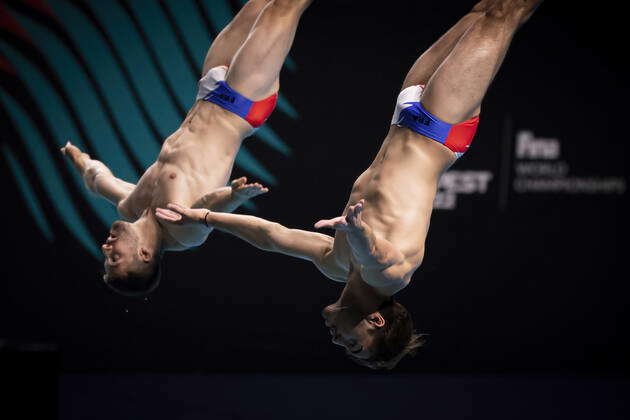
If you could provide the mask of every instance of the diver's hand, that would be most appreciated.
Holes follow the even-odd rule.
[[[364,200],[362,199],[354,205],[348,207],[348,210],[345,216],[341,216],[331,219],[324,219],[317,222],[314,226],[317,229],[327,228],[349,232],[364,231],[364,224],[361,218],[361,214],[364,207]]]
[[[232,194],[236,198],[244,201],[263,194],[268,192],[270,190],[259,183],[247,183],[247,177],[241,177],[231,181]]]
[[[208,227],[212,227],[208,224],[210,219],[208,215],[212,213],[209,209],[193,209],[169,202],[167,209],[161,208],[156,208],[155,213],[156,217],[160,220],[169,223],[180,225],[202,224]]]
[[[83,176],[87,168],[87,164],[90,160],[90,156],[88,154],[84,153],[77,147],[68,141],[65,146],[60,149],[63,155],[69,159],[77,171]]]

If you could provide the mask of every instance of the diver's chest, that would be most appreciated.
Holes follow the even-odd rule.
[[[151,176],[142,179],[136,188],[132,202],[135,212],[144,210],[149,207],[165,207],[169,202],[178,203],[184,205],[189,205],[190,198],[195,185],[179,168],[168,165],[163,165],[159,171],[154,171]]]

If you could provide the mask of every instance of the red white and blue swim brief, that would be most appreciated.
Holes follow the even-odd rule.
[[[459,124],[450,124],[441,120],[427,111],[421,104],[421,98],[424,87],[423,85],[416,85],[407,87],[401,91],[398,97],[396,107],[391,124],[406,127],[424,136],[439,142],[454,152],[457,158],[463,155],[468,149],[473,139],[477,129],[479,120],[479,115]]]
[[[219,66],[211,69],[199,80],[198,89],[197,100],[202,100],[214,103],[246,120],[252,127],[256,128],[264,124],[274,109],[277,101],[278,94],[276,93],[264,99],[257,101],[252,101],[239,93],[229,86],[225,80],[228,66]]]

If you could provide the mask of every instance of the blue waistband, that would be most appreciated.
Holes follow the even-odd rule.
[[[411,104],[411,106],[405,108],[400,111],[399,118],[396,124],[406,127],[418,133],[444,144],[449,134],[452,125],[442,121],[427,111],[420,102],[406,102],[405,105]]]
[[[203,100],[214,103],[235,114],[245,119],[249,112],[254,102],[240,94],[229,86],[225,81],[217,81],[218,86],[204,97]]]

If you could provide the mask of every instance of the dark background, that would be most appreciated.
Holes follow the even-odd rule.
[[[518,34],[484,103],[479,131],[470,151],[454,166],[453,170],[487,170],[495,174],[486,195],[459,195],[457,210],[435,210],[429,234],[424,264],[398,298],[411,311],[419,330],[430,334],[429,344],[414,358],[399,363],[398,372],[604,372],[620,374],[628,352],[627,283],[624,242],[628,209],[621,194],[509,194],[506,208],[499,207],[501,152],[517,130],[530,129],[538,136],[561,139],[563,159],[570,163],[572,175],[625,177],[627,88],[621,59],[623,23],[611,6],[584,8],[568,2],[546,2]],[[217,231],[200,250],[166,255],[162,284],[146,301],[113,295],[100,281],[102,264],[69,234],[46,203],[57,198],[39,196],[56,233],[54,242],[45,240],[25,205],[5,160],[0,168],[3,234],[0,273],[0,339],[51,344],[59,347],[62,372],[108,371],[247,372],[363,372],[331,344],[319,314],[322,307],[336,299],[341,289],[306,262],[278,255],[265,254]],[[279,181],[268,195],[256,200],[255,214],[297,228],[310,228],[315,221],[340,214],[354,179],[369,165],[386,133],[399,87],[414,59],[473,6],[473,2],[392,2],[316,1],[303,17],[291,54],[298,69],[282,73],[282,90],[301,115],[296,121],[277,111],[268,122],[293,150],[286,158],[256,139],[246,141],[247,148],[272,171]],[[24,146],[2,110],[2,141],[20,152]],[[85,204],[78,203],[97,239],[105,238],[107,229],[96,223]],[[24,2],[2,2],[3,10],[41,17]],[[13,75],[3,74],[2,88],[15,95]],[[20,45],[10,31],[3,30],[4,42]],[[233,177],[251,174],[237,166]],[[508,118],[512,125],[507,137],[503,126]],[[36,170],[23,160],[27,173]]]

